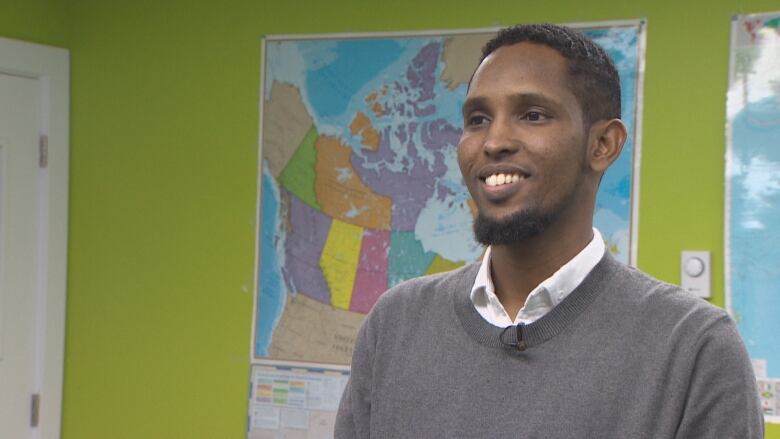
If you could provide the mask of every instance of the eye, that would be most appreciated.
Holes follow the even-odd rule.
[[[485,116],[481,114],[475,114],[468,117],[466,123],[469,126],[480,126],[485,124],[489,122],[488,118]]]
[[[538,111],[530,111],[525,113],[521,118],[530,121],[542,121],[548,119],[548,116]]]

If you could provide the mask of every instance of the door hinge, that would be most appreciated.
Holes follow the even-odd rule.
[[[48,164],[48,135],[41,135],[39,139],[39,168],[46,168]]]
[[[32,395],[31,402],[31,408],[30,427],[38,427],[39,423],[40,411],[40,395],[37,393]]]

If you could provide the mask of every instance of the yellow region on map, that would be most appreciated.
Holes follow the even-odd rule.
[[[453,270],[460,267],[464,265],[464,262],[455,262],[447,259],[437,254],[429,266],[425,274],[433,274]]]
[[[336,220],[333,220],[320,260],[320,264],[325,279],[331,292],[331,305],[337,308],[349,309],[354,282],[357,272],[354,268],[358,266],[361,247],[363,230],[356,226]]]
[[[392,200],[388,197],[378,195],[361,180],[352,166],[350,159],[352,151],[348,146],[343,145],[338,138],[327,136],[320,136],[316,142],[315,187],[316,199],[323,213],[335,219],[364,228],[379,230],[390,230]]]

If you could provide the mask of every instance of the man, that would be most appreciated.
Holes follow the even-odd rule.
[[[339,407],[335,438],[755,438],[763,436],[763,423],[752,369],[733,322],[723,311],[612,259],[592,222],[596,193],[602,174],[620,154],[627,132],[620,118],[620,92],[617,72],[603,49],[572,29],[550,25],[529,25],[504,29],[483,49],[483,59],[473,76],[463,108],[464,128],[457,154],[463,178],[479,210],[474,227],[476,239],[489,246],[482,261],[452,272],[411,280],[388,291],[375,306],[358,334],[350,379]]]

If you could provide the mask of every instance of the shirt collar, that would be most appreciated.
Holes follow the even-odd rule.
[[[529,323],[539,318],[565,299],[584,279],[601,259],[605,250],[605,245],[602,237],[598,230],[593,227],[593,237],[589,244],[581,251],[549,277],[540,283],[528,296],[514,323],[510,320],[496,295],[490,272],[491,247],[487,247],[473,286],[470,293],[470,297],[477,310],[487,321],[497,326],[508,326],[519,323]]]

